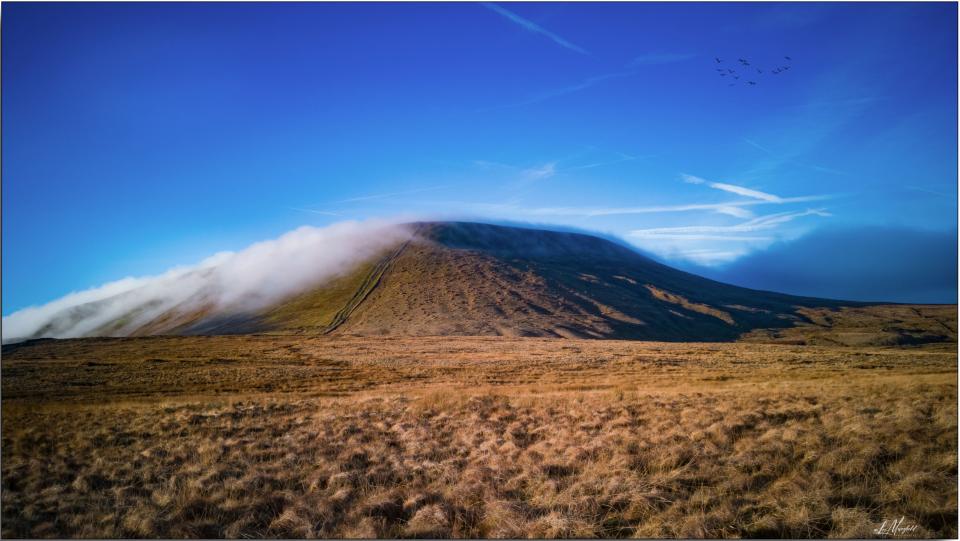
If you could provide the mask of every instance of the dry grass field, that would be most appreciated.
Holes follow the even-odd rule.
[[[49,340],[4,349],[2,364],[2,536],[10,537],[875,537],[883,521],[903,518],[907,537],[957,537],[957,344],[930,344],[913,347],[857,347],[748,343],[677,343],[495,338],[309,338],[285,336]]]

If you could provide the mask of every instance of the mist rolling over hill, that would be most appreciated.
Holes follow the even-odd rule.
[[[587,234],[465,222],[391,223],[346,223],[322,229],[302,228],[274,240],[258,243],[236,254],[219,254],[192,268],[177,269],[153,278],[124,280],[10,315],[4,319],[4,342],[47,337],[120,336],[262,333],[318,335],[339,334],[371,336],[486,336],[592,338],[688,341],[734,340],[754,330],[784,328],[811,322],[811,310],[834,310],[864,303],[794,296],[733,286],[674,269],[615,242]],[[943,339],[943,333],[922,333],[925,339]]]
[[[344,222],[322,228],[302,227],[273,240],[256,243],[237,253],[221,252],[192,267],[175,268],[157,276],[125,279],[69,295],[41,306],[24,309],[3,318],[3,340],[33,337],[123,336],[148,333],[152,329],[169,332],[188,321],[202,316],[254,312],[345,272],[409,236],[408,229],[381,221]]]

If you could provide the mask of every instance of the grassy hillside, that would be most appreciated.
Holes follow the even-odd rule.
[[[374,285],[367,283],[368,279],[374,272],[378,265],[378,261],[369,261],[358,266],[354,271],[335,279],[329,283],[272,308],[264,314],[263,319],[271,328],[309,334],[323,334],[335,327],[334,322],[338,320],[338,315],[349,305],[351,300],[368,292]]]
[[[378,338],[279,336],[232,336],[57,340],[4,348],[2,364],[2,535],[6,537],[282,537],[466,537],[873,538],[883,521],[904,517],[912,538],[957,536],[957,359],[955,346],[936,344],[907,348],[855,348],[733,343],[673,343],[492,337]]]
[[[587,235],[466,223],[418,223],[414,240],[392,248],[329,283],[293,297],[255,316],[259,332],[384,336],[523,336],[694,341],[732,340],[745,336],[752,340],[800,340],[799,332],[837,345],[852,340],[851,330],[842,331],[846,339],[822,339],[834,323],[845,325],[856,318],[861,336],[852,343],[902,343],[956,340],[956,307],[924,307],[924,314],[910,308],[868,307],[855,303],[792,296],[731,286],[680,271],[658,263],[616,243]],[[828,316],[857,309],[858,318]],[[786,330],[801,324],[801,331]],[[238,319],[248,325],[251,317]],[[230,331],[229,325],[215,330]]]
[[[757,329],[743,336],[743,341],[789,343],[803,345],[849,346],[853,347],[872,346],[908,346],[929,343],[957,343],[957,305],[877,305],[872,306],[846,307],[839,309],[811,308],[800,308],[797,313],[805,319],[791,328],[775,329]]]
[[[896,308],[870,307],[860,303],[792,296],[723,284],[660,264],[618,243],[583,234],[455,222],[412,224],[413,239],[390,247],[318,287],[287,296],[271,306],[254,312],[228,311],[202,299],[191,298],[153,318],[144,318],[144,307],[138,307],[90,332],[94,335],[219,334],[272,333],[415,336],[523,336],[691,341],[734,340],[740,338],[806,342],[811,334],[835,344],[897,343],[902,344],[956,340],[956,307]],[[81,305],[51,325],[67,325],[96,307]],[[824,331],[835,326],[857,326],[828,339]]]

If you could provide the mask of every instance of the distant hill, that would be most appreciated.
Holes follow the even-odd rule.
[[[776,329],[822,327],[823,315],[843,308],[871,312],[861,303],[802,297],[748,289],[717,282],[666,266],[612,241],[584,234],[460,222],[409,223],[413,234],[318,287],[291,296],[256,312],[221,312],[212,304],[183,310],[174,308],[132,329],[123,318],[91,330],[88,335],[211,334],[266,333],[385,335],[408,336],[445,335],[524,336],[682,341],[734,340],[740,337],[795,340],[810,333],[780,332]],[[903,343],[956,340],[956,308],[926,314],[888,307],[882,316],[871,316],[869,333],[882,335],[880,342]],[[81,317],[94,307],[75,306],[69,317]],[[866,320],[846,317],[845,324]],[[902,311],[911,322],[905,325]]]

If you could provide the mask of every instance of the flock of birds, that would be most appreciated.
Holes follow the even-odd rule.
[[[730,77],[732,81],[727,86],[735,86],[742,76],[745,80],[743,82],[750,86],[755,86],[759,83],[753,79],[759,78],[754,75],[754,71],[759,75],[767,74],[776,75],[783,73],[791,69],[792,58],[789,56],[784,56],[785,64],[765,71],[759,67],[752,65],[747,59],[741,58],[736,59],[739,65],[736,69],[720,66],[715,68],[720,77]],[[725,64],[724,60],[718,57],[715,57],[716,64]]]

